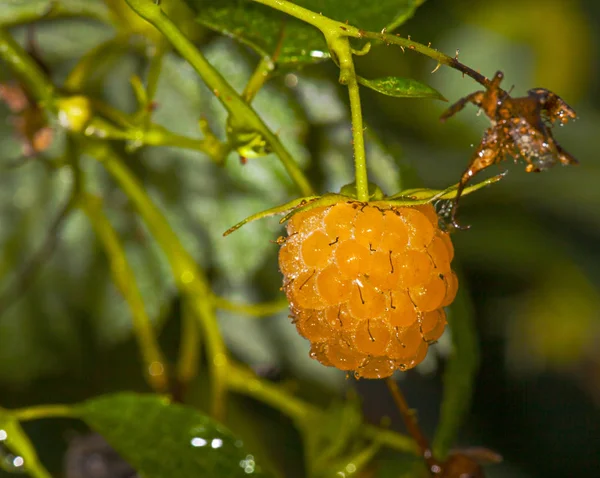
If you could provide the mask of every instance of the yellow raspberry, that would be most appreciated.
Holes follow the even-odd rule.
[[[382,378],[389,376],[397,369],[406,370],[415,366],[425,358],[429,345],[440,338],[446,325],[446,316],[443,307],[453,302],[459,283],[450,266],[454,251],[448,234],[440,230],[434,208],[430,205],[414,207],[402,207],[349,201],[305,210],[292,215],[287,227],[288,236],[283,242],[279,255],[280,269],[284,277],[284,290],[289,301],[295,324],[300,334],[311,342],[310,356],[323,364],[354,373],[357,377]]]

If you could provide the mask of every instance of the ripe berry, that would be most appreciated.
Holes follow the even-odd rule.
[[[449,236],[439,229],[436,212],[431,205],[408,207],[383,206],[356,202],[339,202],[331,205],[312,208],[293,215],[287,226],[288,236],[282,245],[279,255],[280,269],[284,276],[284,290],[289,301],[295,324],[300,334],[311,342],[311,356],[323,364],[354,372],[357,377],[382,378],[389,376],[397,369],[406,370],[415,366],[425,358],[429,344],[440,338],[446,325],[446,317],[443,307],[453,302],[459,283],[450,266],[454,252]]]

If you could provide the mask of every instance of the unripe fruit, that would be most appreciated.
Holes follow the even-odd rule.
[[[435,209],[430,205],[410,207],[383,206],[357,202],[339,202],[332,205],[317,207],[296,213],[290,220],[287,227],[288,236],[282,244],[279,255],[280,269],[284,276],[284,287],[299,334],[311,341],[311,356],[323,364],[347,371],[354,371],[356,377],[381,378],[389,376],[397,369],[406,370],[415,366],[425,358],[429,344],[440,338],[446,325],[446,317],[443,307],[453,302],[459,283],[450,266],[454,252],[449,236],[439,228]]]

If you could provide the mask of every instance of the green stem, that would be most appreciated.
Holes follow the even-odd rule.
[[[93,48],[84,54],[74,67],[70,71],[64,83],[63,90],[72,93],[81,93],[92,75],[102,69],[102,66],[112,59],[118,54],[125,52],[129,41],[129,36],[121,34],[109,39]]]
[[[180,341],[177,366],[177,389],[180,396],[179,398],[182,402],[188,385],[197,376],[200,353],[200,338],[198,326],[193,313],[188,303],[184,302],[182,305],[182,317]]]
[[[10,67],[23,83],[30,94],[38,100],[44,108],[49,109],[54,112],[55,108],[54,101],[56,92],[53,85],[36,62],[14,39],[5,29],[0,28],[0,56]]]
[[[369,200],[369,192],[367,166],[364,139],[364,132],[358,82],[354,70],[352,63],[350,73],[347,77],[347,85],[349,93],[351,112],[353,142],[357,198],[359,201],[366,202]]]
[[[100,117],[93,117],[89,122],[83,132],[85,136],[101,139],[109,139],[127,141],[133,143],[136,147],[147,146],[170,146],[198,151],[203,153],[210,157],[211,160],[218,163],[219,159],[222,155],[222,150],[227,147],[214,136],[207,136],[202,139],[196,139],[174,133],[159,125],[151,123],[146,129],[144,126],[128,126],[123,128],[116,126]]]
[[[411,50],[428,57],[436,61],[440,64],[453,68],[470,77],[483,86],[488,86],[490,81],[487,77],[458,61],[457,57],[451,57],[430,47],[414,41],[400,37],[401,36],[386,33],[370,32],[360,31],[356,38],[370,39],[382,42],[388,45],[393,44]]]
[[[236,123],[248,130],[260,133],[270,145],[274,153],[278,156],[288,173],[304,196],[313,195],[313,189],[301,170],[276,135],[268,128],[264,122],[213,66],[209,63],[195,46],[163,12],[160,7],[151,0],[126,0],[129,5],[136,13],[156,27],[199,74],[209,88],[215,95],[230,114],[236,118]]]
[[[279,312],[289,307],[289,303],[285,298],[271,302],[255,304],[245,304],[235,303],[221,297],[215,296],[214,295],[213,300],[215,307],[221,309],[246,315],[256,317],[267,317]]]
[[[231,363],[227,377],[230,390],[237,392],[243,395],[249,396],[269,405],[292,419],[297,425],[301,425],[312,415],[318,414],[321,411],[316,407],[284,392],[281,387],[271,384],[271,383],[261,379],[251,371],[246,369],[239,365]]]
[[[66,18],[76,18],[87,17],[108,24],[112,24],[112,17],[103,2],[87,1],[74,2],[67,0],[52,0],[49,4],[49,8],[45,11],[38,9],[24,9],[23,13],[18,13],[7,18],[0,17],[0,26],[5,27],[10,27],[35,22],[42,19],[46,20]],[[27,0],[21,0],[23,3]]]
[[[274,68],[274,64],[272,59],[268,57],[263,57],[260,61],[249,80],[241,96],[249,104],[252,102],[258,92],[268,79],[270,74]]]
[[[299,428],[310,418],[327,412],[288,393],[281,387],[260,378],[250,371],[233,362],[229,366],[228,383],[230,390],[255,399],[267,404],[291,418]],[[393,431],[368,424],[363,424],[362,428],[364,436],[377,443],[399,451],[418,454],[418,448],[411,438]]]
[[[77,418],[77,413],[71,406],[65,405],[40,405],[25,408],[8,410],[12,418],[13,418],[21,422],[50,418]]]
[[[219,330],[211,299],[211,292],[206,278],[194,259],[183,246],[165,218],[149,197],[140,182],[125,165],[123,160],[106,144],[86,141],[84,151],[99,160],[120,186],[141,216],[168,259],[178,288],[189,302],[191,308],[203,331],[207,346],[208,362],[212,380],[211,397],[213,416],[219,419],[223,417],[227,387],[226,379],[229,361],[226,348]]]
[[[360,31],[358,28],[344,24],[302,7],[285,0],[252,0],[280,11],[312,25],[321,30],[326,37],[333,35],[338,35],[342,32],[349,36],[359,37]]]
[[[461,63],[457,59],[444,54],[428,46],[396,35],[383,32],[367,32],[353,26],[333,20],[294,4],[286,0],[252,0],[285,13],[314,26],[323,32],[331,49],[331,39],[341,36],[375,40],[387,44],[394,44],[406,48],[433,59],[439,63],[455,69],[472,78],[484,86],[489,85],[489,80],[483,75]],[[336,53],[332,48],[332,53]]]
[[[162,39],[152,46],[154,50],[149,64],[146,84],[147,98],[150,103],[155,97],[158,86],[164,58],[169,49],[169,45],[165,40],[161,38]]]
[[[51,474],[48,472],[38,458],[35,448],[28,436],[23,429],[16,416],[13,415],[11,410],[5,410],[0,408],[0,429],[3,435],[1,442],[3,446],[2,448],[6,447],[14,453],[23,459],[23,463],[17,467],[19,471],[23,471],[33,478],[52,478]],[[7,459],[3,450],[1,450],[2,454],[2,460]],[[6,468],[5,463],[0,464],[0,468]],[[9,471],[17,471],[12,469]]]
[[[125,252],[116,232],[102,210],[101,199],[86,195],[80,198],[79,206],[84,210],[104,248],[110,263],[112,276],[115,283],[128,304],[132,317],[135,336],[138,342],[144,365],[144,375],[150,386],[158,393],[165,393],[168,389],[168,375],[166,371],[167,363],[161,351],[151,322],[147,314],[143,298],[137,285],[137,281],[133,270],[127,259]]]

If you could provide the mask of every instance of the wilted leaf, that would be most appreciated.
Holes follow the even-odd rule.
[[[358,82],[362,85],[387,96],[407,98],[429,98],[438,99],[443,101],[447,101],[443,95],[433,88],[418,81],[409,78],[391,77],[386,77],[369,80],[358,76]]]
[[[198,21],[209,28],[232,37],[256,50],[262,56],[272,56],[278,51],[277,63],[282,66],[292,67],[319,62],[330,57],[324,37],[319,30],[308,24],[267,7],[243,0],[222,0],[218,2],[207,0],[185,0],[198,15]],[[389,29],[395,28],[411,17],[415,10],[423,1],[417,0],[381,0],[375,3],[358,0],[332,0],[325,2],[318,0],[296,0],[295,4],[341,22],[347,22],[362,29],[378,31],[385,27]]]
[[[145,395],[129,393],[121,393],[92,399],[79,407],[79,414],[92,428],[103,436],[136,471],[146,478],[172,478],[176,476],[187,477],[196,476],[210,478],[257,476],[265,476],[255,462],[254,457],[245,450],[242,441],[236,439],[228,429],[193,408],[171,403],[166,399],[155,395]]]

